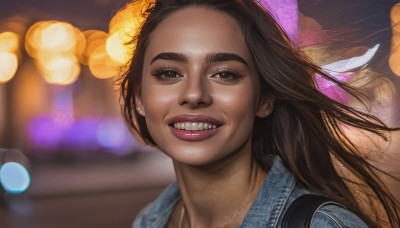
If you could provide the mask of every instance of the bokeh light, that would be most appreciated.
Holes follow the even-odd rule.
[[[88,30],[83,32],[83,36],[85,37],[86,43],[85,47],[81,55],[78,56],[81,64],[88,65],[90,56],[92,55],[96,48],[100,46],[105,44],[108,35],[106,32],[98,30]]]
[[[0,33],[0,52],[7,52],[14,53],[18,51],[19,47],[20,38],[19,37],[16,33],[10,32],[3,32],[5,33]]]
[[[396,49],[398,50],[394,50],[389,58],[389,65],[393,73],[397,75],[398,76],[400,76],[400,49]]]
[[[27,24],[29,23],[29,19],[23,16],[15,15],[8,18],[1,20],[1,24],[0,28],[2,32],[7,31],[12,32],[21,36],[26,32]]]
[[[7,53],[0,53],[0,83],[3,83],[8,81],[12,79],[16,72],[18,67],[18,59],[16,54],[12,53],[9,53],[5,52]]]
[[[59,22],[53,22],[55,23],[50,23],[46,26],[43,29],[39,34],[38,45],[40,49],[50,52],[73,52],[75,47],[77,43],[77,38],[73,26],[67,23]]]
[[[98,78],[103,79],[114,77],[120,74],[121,70],[121,68],[120,64],[115,61],[110,57],[106,51],[106,49],[105,44],[104,44],[97,47],[90,56],[89,59],[89,68],[91,72],[94,76]]]
[[[37,64],[45,79],[48,83],[55,84],[65,85],[73,83],[77,78],[81,71],[78,63],[88,65],[91,73],[97,78],[103,79],[118,76],[127,65],[131,58],[134,50],[133,38],[145,18],[143,12],[151,1],[138,1],[127,4],[124,8],[117,12],[110,22],[109,27],[109,33],[97,30],[89,30],[82,32],[71,24],[59,21],[41,21],[36,23],[31,26],[26,34],[25,44],[25,48],[27,52],[32,58],[36,59]]]
[[[27,33],[26,37],[26,41],[25,45],[28,53],[31,57],[35,58],[42,57],[38,55],[41,55],[47,56],[56,53],[74,53],[76,48],[79,34],[75,28],[71,24],[63,22],[55,21],[41,21],[31,26]]]
[[[18,68],[18,60],[20,56],[19,48],[20,40],[19,35],[13,32],[8,31],[6,32],[0,33],[0,83],[4,83],[7,82],[13,78]]]
[[[61,56],[56,56],[46,59],[41,59],[40,64],[39,62],[39,67],[42,72],[45,79],[48,83],[62,85],[67,85],[71,84],[76,81],[81,71],[81,69],[77,58],[73,55],[63,55],[65,56],[59,55]]]
[[[133,48],[128,45],[124,44],[126,43],[121,32],[116,32],[107,38],[106,45],[106,50],[108,55],[114,60],[118,63],[122,65],[126,64],[130,59],[133,53]]]
[[[392,25],[393,29],[397,32],[400,32],[400,2],[392,7],[391,13],[391,17]]]
[[[1,166],[0,171],[0,178],[1,184],[6,191],[6,192],[14,194],[18,194],[22,193],[27,190],[30,184],[30,177],[29,173],[26,168],[22,165],[18,163],[14,162],[8,162]]]
[[[133,39],[145,18],[144,13],[150,1],[136,1],[126,5],[126,6],[117,12],[110,22],[109,27],[109,36],[106,43],[106,50],[108,54],[111,58],[117,62],[122,66],[128,63],[133,53],[134,47]]]
[[[123,121],[121,121],[110,119],[111,120],[106,120],[99,124],[96,135],[99,143],[101,145],[108,148],[114,148],[119,147],[123,144],[127,134],[126,133],[125,126]]]
[[[25,37],[25,49],[30,57],[35,58],[37,57],[37,48],[36,46],[38,42],[38,34],[41,27],[44,26],[45,22],[40,21],[32,25],[28,30]]]
[[[76,28],[74,28],[74,31],[76,35],[75,56],[76,55],[79,60],[84,53],[86,48],[87,42],[86,38],[82,31]]]
[[[25,46],[28,54],[33,58],[35,58],[39,69],[42,73],[47,83],[61,85],[69,85],[76,81],[81,71],[80,65],[78,59],[79,56],[83,55],[86,44],[86,40],[84,35],[80,30],[68,23],[57,21],[41,21],[31,26],[27,33],[26,37]]]
[[[393,34],[392,41],[392,49],[391,54],[389,60],[389,65],[393,73],[397,75],[398,76],[400,76],[400,2],[392,7],[391,13],[392,27]]]

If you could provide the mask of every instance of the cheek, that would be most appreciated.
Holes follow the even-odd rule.
[[[145,109],[152,108],[158,109],[166,105],[170,105],[171,102],[176,99],[176,96],[173,90],[168,90],[164,88],[162,89],[150,89],[143,91],[142,95],[143,97],[142,99]]]
[[[234,89],[230,88],[228,90],[220,89],[216,90],[214,98],[219,101],[218,103],[222,104],[225,110],[225,113],[230,116],[234,115],[240,117],[249,117],[253,118],[255,116],[256,106],[256,102],[257,94],[254,93],[255,89],[249,82],[245,84],[240,86]]]
[[[146,110],[150,109],[154,109],[158,110],[167,105],[170,105],[176,98],[176,89],[175,92],[173,87],[173,86],[158,85],[155,83],[151,81],[151,79],[144,77],[142,83],[141,95],[142,99],[142,103],[145,109]],[[149,112],[149,114],[151,113],[155,113],[153,112]],[[148,111],[147,113],[146,111],[146,117],[147,115]]]
[[[170,112],[172,107],[176,104],[177,96],[177,91],[171,86],[160,85],[154,82],[149,76],[147,79],[145,75],[142,82],[141,94],[142,98],[142,105],[144,109],[145,115],[145,119],[148,131],[157,144],[159,144],[161,139],[165,136],[166,132],[165,131],[166,117]]]

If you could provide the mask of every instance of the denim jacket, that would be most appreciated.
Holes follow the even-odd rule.
[[[285,167],[280,159],[276,159],[256,197],[256,198],[239,228],[280,228],[283,216],[289,205],[298,197],[309,192],[296,183],[295,179]],[[180,195],[177,183],[175,182],[166,188],[166,189],[156,200],[141,211],[134,221],[133,228],[159,228],[166,227],[168,221],[176,205],[180,199]],[[334,205],[326,205],[318,209],[315,214],[311,223],[311,228],[361,228],[368,227],[361,219],[351,212],[341,207]]]

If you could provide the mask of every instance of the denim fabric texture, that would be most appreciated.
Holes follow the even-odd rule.
[[[280,228],[282,218],[289,205],[298,197],[309,192],[296,183],[295,179],[285,167],[280,159],[277,158],[270,170],[253,204],[239,227],[242,228]],[[134,221],[133,228],[160,228],[165,227],[176,205],[180,199],[180,195],[177,183],[175,182],[168,186],[165,190],[157,199],[142,210]],[[361,219],[351,212],[341,207],[334,205],[328,205],[320,207],[315,214],[311,223],[311,228],[363,228],[368,227]]]

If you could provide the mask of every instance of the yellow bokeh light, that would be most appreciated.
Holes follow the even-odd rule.
[[[26,35],[25,47],[29,55],[34,58],[62,53],[66,54],[71,53],[77,53],[77,47],[83,49],[78,42],[82,38],[79,30],[70,24],[68,23],[56,21],[42,21],[36,23],[30,27]]]
[[[19,48],[19,44],[20,40],[19,36],[15,33],[11,32],[5,32],[0,34],[0,52],[7,52],[16,53]]]
[[[48,83],[53,84],[63,85],[67,85],[71,84],[76,81],[81,71],[80,65],[76,56],[72,55],[68,55],[62,56],[54,56],[50,58],[46,59],[41,59],[39,62],[39,67],[42,72],[45,79]]]
[[[83,33],[77,28],[66,22],[54,21],[40,21],[31,26],[26,34],[25,45],[25,49],[30,56],[36,59],[36,62],[45,79],[48,83],[62,85],[67,85],[76,81],[80,74],[81,70],[78,58],[84,52],[86,45],[86,40]]]
[[[25,41],[25,48],[28,54],[29,55],[33,58],[37,58],[39,54],[40,49],[41,31],[52,21],[41,21],[32,25],[28,30],[26,34]]]
[[[146,8],[152,1],[134,1],[136,2],[129,3],[123,8],[116,13],[110,22],[109,29],[109,36],[106,43],[106,51],[110,57],[121,65],[126,65],[131,58],[133,53],[134,45],[132,42],[133,38],[142,24],[146,18],[142,15]]]
[[[106,45],[102,45],[98,47],[97,47],[92,54],[89,59],[89,68],[92,74],[97,78],[104,79],[114,77],[119,75],[121,71],[121,69],[120,65],[111,58],[109,56],[106,51],[105,46]]]
[[[108,54],[112,59],[116,61],[122,65],[125,65],[130,59],[133,53],[133,49],[132,45],[128,45],[124,42],[123,34],[122,36],[121,32],[117,32],[107,38],[106,45],[106,50]]]
[[[391,10],[391,18],[393,30],[397,31],[395,32],[400,32],[400,3],[399,3],[395,5],[394,5]]]
[[[97,40],[100,39],[105,40],[107,38],[108,34],[106,32],[99,30],[87,30],[83,32],[84,36],[85,36],[88,42],[91,41]]]
[[[65,52],[74,51],[76,44],[77,40],[75,31],[72,25],[65,23],[61,22],[57,22],[47,25],[41,32],[40,43],[41,49],[44,49],[48,51],[55,52]]]
[[[89,58],[98,47],[105,44],[108,36],[108,34],[103,31],[95,30],[88,30],[83,32],[83,34],[86,40],[86,44],[85,49],[81,55],[79,55],[79,61],[83,64],[87,66],[89,62]]]
[[[391,68],[392,72],[398,76],[400,76],[400,3],[399,3],[395,5],[394,5],[391,10],[391,16],[393,31],[392,43],[392,47],[391,54],[389,58],[389,67]]]
[[[400,33],[396,34],[395,33],[392,37],[392,47],[395,48],[399,48],[400,44]]]
[[[16,72],[18,67],[18,59],[15,53],[0,53],[0,83],[3,83],[8,81],[12,79]]]
[[[131,36],[136,35],[134,34],[145,19],[143,12],[145,11],[145,7],[147,7],[151,1],[147,0],[145,1],[135,1],[127,4],[120,10],[114,15],[110,22],[109,27],[109,33],[112,34],[120,30],[125,30]]]

